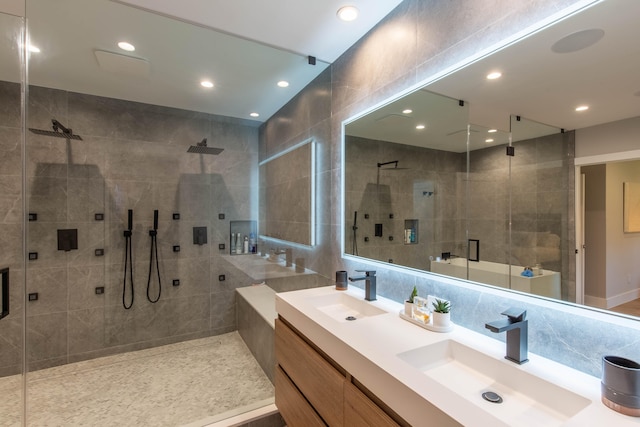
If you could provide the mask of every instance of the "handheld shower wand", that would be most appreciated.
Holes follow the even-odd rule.
[[[153,230],[149,230],[149,234],[151,238],[151,248],[149,264],[149,269],[147,287],[146,294],[147,292],[147,298],[149,302],[154,303],[158,302],[160,298],[161,294],[161,284],[158,255],[157,242],[158,216],[158,210],[154,210]],[[152,299],[150,295],[151,279],[152,275],[154,254],[155,254],[155,259],[156,269],[158,280],[158,293],[156,298]]]
[[[129,209],[128,212],[128,224],[127,228],[124,232],[125,242],[125,264],[124,269],[123,290],[122,297],[123,307],[128,310],[132,307],[134,299],[133,265],[132,260],[132,232],[133,210]],[[131,295],[129,305],[126,301],[127,279],[127,270],[129,270]]]
[[[357,223],[357,211],[354,211],[354,220],[352,228],[353,232],[352,243],[352,254],[354,255],[358,255],[357,242],[357,228],[358,230]]]

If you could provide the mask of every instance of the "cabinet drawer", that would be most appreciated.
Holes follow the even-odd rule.
[[[280,367],[276,367],[275,378],[275,403],[278,409],[288,426],[294,427],[298,426],[321,427],[326,427],[326,425],[297,389]]]
[[[344,399],[344,425],[351,427],[399,427],[399,425],[378,406],[356,387],[350,383],[345,382]]]
[[[338,371],[313,348],[308,344],[295,332],[279,319],[276,319],[275,338],[276,359],[278,363],[295,384],[300,391],[320,415],[327,424],[333,427],[339,427],[343,425],[343,398],[345,377]]]

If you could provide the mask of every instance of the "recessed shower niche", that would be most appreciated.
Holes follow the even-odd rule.
[[[231,255],[240,255],[253,254],[257,253],[257,226],[256,221],[248,220],[241,220],[239,221],[230,221],[230,248],[229,250]]]

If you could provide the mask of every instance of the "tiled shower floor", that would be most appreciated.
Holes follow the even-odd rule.
[[[28,426],[177,426],[211,418],[215,415],[238,408],[249,409],[273,397],[274,388],[236,331],[227,334],[91,360],[28,373]],[[20,376],[0,378],[0,414],[12,414],[20,399]],[[7,419],[5,415],[0,421],[1,426],[19,425],[19,418]]]

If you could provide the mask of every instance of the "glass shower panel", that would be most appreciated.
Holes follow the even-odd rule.
[[[29,59],[29,119],[26,146],[26,201],[32,221],[28,221],[27,318],[28,362],[27,405],[30,424],[87,425],[105,424],[174,425],[193,422],[232,411],[242,412],[273,399],[273,386],[237,332],[236,288],[251,285],[255,280],[229,260],[229,222],[257,220],[258,123],[245,117],[255,106],[238,107],[241,112],[217,114],[230,98],[253,102],[253,73],[263,74],[267,62],[294,72],[302,80],[310,81],[328,65],[311,66],[294,54],[108,0],[27,0],[27,20],[31,40],[41,49]],[[131,53],[121,50],[117,44],[125,34],[137,49]],[[214,89],[199,86],[202,77],[216,77]],[[230,62],[243,72],[222,72],[219,66]],[[230,90],[236,80],[244,77],[242,84]]]
[[[0,413],[2,418],[0,422],[4,425],[22,425],[24,415],[23,394],[24,388],[24,282],[23,237],[24,217],[22,205],[22,172],[23,111],[21,103],[23,58],[21,51],[24,25],[22,18],[6,14],[0,13],[0,187],[0,285]]]
[[[524,273],[532,276],[524,281],[530,293],[575,302],[575,268],[571,263],[576,261],[573,252],[575,245],[575,237],[570,232],[574,219],[574,199],[573,132],[565,133],[559,128],[517,116],[511,116],[511,131],[515,156],[511,158],[512,166],[512,201],[511,262],[516,273],[522,273],[525,267],[531,267],[531,272]]]
[[[507,288],[511,287],[508,262],[509,242],[510,170],[506,147],[510,141],[508,131],[471,124],[469,135],[467,199],[467,235],[468,279],[477,282]]]

